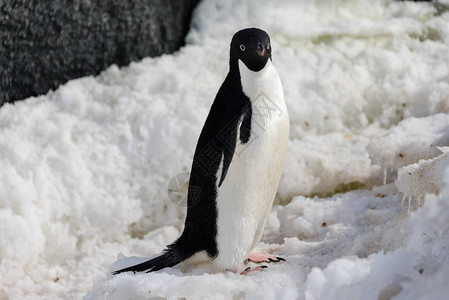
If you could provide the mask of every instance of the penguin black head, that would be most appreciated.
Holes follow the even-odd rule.
[[[271,47],[269,35],[263,30],[256,28],[249,28],[238,31],[233,37],[231,43],[231,58],[234,57],[241,60],[249,70],[256,72],[262,70],[265,66],[268,60],[271,59]]]

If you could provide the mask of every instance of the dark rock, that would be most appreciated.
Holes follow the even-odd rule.
[[[5,102],[10,102],[45,93],[74,78],[95,74],[115,63],[121,66],[148,56],[152,57],[176,51],[184,42],[184,38],[189,28],[191,12],[199,0],[155,0],[151,1],[137,0],[130,1],[116,0],[70,0],[48,1],[12,0],[0,0],[0,106]]]

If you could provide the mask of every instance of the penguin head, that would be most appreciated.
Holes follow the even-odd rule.
[[[256,28],[248,28],[238,31],[233,37],[231,43],[231,58],[233,56],[242,61],[250,71],[258,72],[263,69],[270,58],[271,60],[271,45],[269,35],[263,30]]]

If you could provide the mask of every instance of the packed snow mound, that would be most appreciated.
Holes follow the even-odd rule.
[[[449,112],[449,13],[433,4],[383,0],[369,1],[287,1],[281,5],[269,0],[232,1],[203,0],[196,11],[186,45],[177,53],[156,58],[148,58],[124,68],[113,66],[98,76],[73,80],[51,93],[0,107],[0,284],[0,299],[80,299],[121,299],[126,295],[135,299],[156,297],[197,299],[206,297],[225,298],[267,298],[344,297],[340,294],[363,286],[383,295],[397,292],[397,297],[410,298],[421,296],[423,291],[447,292],[446,286],[440,283],[447,274],[447,231],[436,230],[448,226],[444,214],[448,200],[447,175],[437,185],[439,195],[426,194],[423,208],[408,216],[399,214],[402,195],[393,184],[383,186],[381,168],[372,166],[373,152],[390,169],[396,161],[396,151],[404,144],[398,139],[366,149],[395,131],[408,136],[416,130],[420,132],[406,148],[413,160],[395,169],[440,155],[423,146],[446,136],[443,125]],[[181,266],[150,274],[127,274],[111,277],[112,266],[133,262],[158,253],[177,238],[182,230],[185,208],[172,201],[167,191],[171,179],[189,171],[197,139],[214,97],[228,70],[229,42],[235,31],[247,26],[257,26],[267,31],[272,39],[274,64],[282,79],[291,122],[291,131],[285,167],[276,203],[266,228],[261,250],[285,256],[287,262],[270,266],[269,270],[244,277],[229,273],[209,274],[206,266]],[[414,259],[397,270],[394,266],[402,259],[402,253],[409,253]],[[333,281],[340,267],[347,278]],[[381,277],[394,278],[389,288]],[[370,190],[352,190],[371,186],[381,184]],[[421,264],[425,266],[422,281],[419,272]]]

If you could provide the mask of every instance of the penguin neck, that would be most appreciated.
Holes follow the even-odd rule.
[[[246,66],[242,61],[238,60],[237,62],[238,68],[237,68],[240,76],[241,84],[243,92],[249,97],[251,101],[256,98],[259,94],[263,93],[267,96],[271,94],[276,98],[278,98],[278,93],[282,93],[282,86],[277,72],[269,59],[264,67],[264,68],[259,71],[255,72],[250,70]]]

